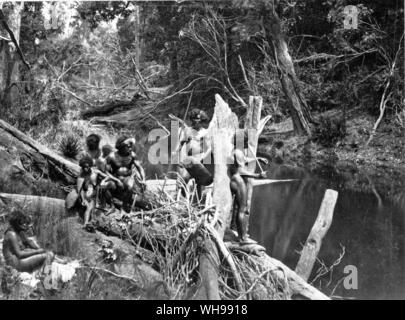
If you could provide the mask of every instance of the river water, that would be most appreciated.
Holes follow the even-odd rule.
[[[316,218],[325,190],[330,188],[339,192],[338,200],[335,209],[332,224],[324,239],[318,258],[328,267],[332,265],[344,251],[344,255],[339,264],[330,272],[315,279],[321,264],[316,264],[309,281],[326,293],[336,297],[360,299],[405,299],[405,209],[386,199],[382,198],[372,192],[355,192],[345,186],[338,175],[324,173],[321,177],[307,174],[276,170],[270,178],[285,179],[297,178],[297,181],[258,186],[254,189],[250,222],[250,236],[266,247],[268,254],[282,261],[294,270],[299,258],[299,254]],[[349,275],[347,280],[343,281],[344,277]]]

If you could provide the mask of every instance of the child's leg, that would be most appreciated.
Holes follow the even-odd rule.
[[[42,253],[44,254],[40,254],[29,257],[28,258],[20,259],[18,264],[15,268],[20,272],[28,272],[30,273],[42,266],[45,262],[47,258],[47,253]]]
[[[89,223],[91,216],[91,214],[95,204],[94,201],[95,200],[91,200],[87,203],[86,210],[84,216],[84,225],[87,225]]]

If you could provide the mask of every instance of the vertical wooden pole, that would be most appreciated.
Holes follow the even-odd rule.
[[[262,109],[263,101],[262,97],[258,96],[249,96],[249,107],[247,111],[246,119],[244,128],[248,136],[247,156],[250,158],[256,158],[256,155],[258,143],[258,131],[261,118],[261,113]],[[247,188],[248,192],[247,197],[247,204],[248,212],[250,212],[251,206],[252,192],[253,194],[254,179],[250,178],[247,183]],[[248,164],[248,170],[255,173],[256,167],[256,163],[257,162],[253,161]]]
[[[333,190],[328,189],[326,191],[316,220],[307,239],[306,243],[303,249],[298,263],[295,270],[298,275],[306,281],[309,279],[322,243],[322,241],[328,230],[332,222],[334,209],[338,196],[338,192]]]

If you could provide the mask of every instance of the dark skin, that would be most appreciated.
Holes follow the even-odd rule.
[[[143,169],[134,152],[132,151],[133,147],[133,142],[131,138],[122,143],[116,152],[109,155],[106,160],[106,170],[118,179],[119,183],[116,182],[117,187],[123,189],[125,194],[124,201],[124,206],[127,212],[130,208],[136,180],[140,185],[143,190],[145,186],[145,174]]]
[[[241,151],[237,150],[234,153],[234,163],[231,167],[231,177],[230,186],[232,194],[235,196],[233,210],[233,220],[235,221],[240,241],[245,243],[249,241],[247,232],[248,232],[249,207],[248,202],[248,188],[247,183],[249,178],[259,179],[266,178],[266,172],[258,174],[248,171],[245,164],[253,159],[246,159]]]
[[[184,127],[180,133],[180,143],[172,154],[175,154],[180,151],[181,151],[185,146],[188,154],[185,158],[181,158],[180,164],[177,169],[179,174],[182,179],[187,184],[191,178],[197,178],[192,175],[192,167],[195,166],[201,165],[202,161],[210,155],[211,151],[211,147],[208,143],[207,139],[203,139],[208,135],[208,131],[204,129],[203,122],[199,117],[191,119],[191,128]],[[200,198],[202,191],[201,189],[201,185],[197,184],[197,193]]]
[[[95,190],[97,183],[97,174],[93,172],[89,164],[85,163],[82,167],[81,177],[77,179],[77,187],[80,192],[81,199],[83,204],[86,208],[84,215],[84,224],[86,225],[90,222],[91,213],[95,206]],[[84,187],[80,187],[83,185],[84,183]]]
[[[48,257],[47,253],[44,249],[40,248],[36,242],[26,236],[25,233],[29,230],[30,226],[24,222],[18,229],[11,227],[6,233],[4,238],[3,247],[3,255],[6,257],[13,257],[13,267],[22,272],[31,272],[43,265]],[[51,259],[55,256],[51,253],[50,255]],[[21,242],[24,246],[24,248],[21,247]]]

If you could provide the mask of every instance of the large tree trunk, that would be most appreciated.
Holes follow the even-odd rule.
[[[296,75],[292,59],[289,53],[287,44],[283,32],[282,32],[280,19],[274,9],[274,1],[270,1],[271,8],[263,11],[263,26],[266,33],[266,37],[269,43],[272,44],[273,49],[272,53],[276,62],[283,90],[286,97],[289,108],[290,114],[292,118],[295,132],[298,134],[310,134],[311,132],[309,124],[312,120],[305,100],[300,91],[299,82]]]
[[[230,109],[227,103],[222,99],[220,95],[216,94],[215,97],[216,102],[214,114],[209,126],[215,165],[213,188],[213,202],[216,206],[215,218],[212,223],[218,232],[220,239],[223,239],[226,228],[230,226],[232,215],[231,217],[232,197],[230,187],[230,181],[227,170],[227,165],[233,148],[232,139],[238,127],[238,122],[237,117]],[[204,241],[205,250],[200,257],[200,266],[199,268],[202,280],[202,284],[197,297],[201,299],[217,300],[221,297],[219,296],[218,281],[219,255],[217,249],[213,242],[207,237]]]
[[[4,19],[0,25],[0,36],[9,40],[0,40],[0,104],[4,106],[10,106],[17,96],[18,92],[19,72],[19,65],[20,58],[14,44],[11,41],[9,33],[4,27],[4,23],[6,23],[14,35],[15,40],[19,45],[21,18],[21,13],[24,6],[24,2],[16,2],[14,3],[9,3],[6,5],[0,3],[0,9],[4,16],[2,20]]]

